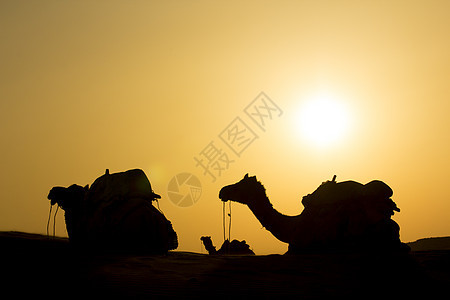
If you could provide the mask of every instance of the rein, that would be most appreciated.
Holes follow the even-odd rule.
[[[55,237],[56,220],[57,213],[58,213],[59,206],[57,203],[57,205],[53,220],[53,237]],[[51,216],[52,208],[53,207],[51,203],[49,213],[47,225],[47,237],[49,237],[49,228]]]
[[[226,205],[224,201],[223,203],[223,209],[222,213],[223,217],[223,229],[224,243],[226,240],[226,215]],[[231,201],[229,201],[229,210],[228,217],[229,215],[228,233],[228,240],[230,244],[231,242]]]

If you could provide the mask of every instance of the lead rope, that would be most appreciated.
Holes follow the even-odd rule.
[[[51,216],[52,208],[53,207],[51,203],[50,202],[50,207],[48,219],[47,226],[47,238],[49,238],[49,228]]]
[[[231,244],[231,201],[229,201],[229,215],[228,213],[229,217],[229,230],[228,235],[229,233],[228,239]]]
[[[155,201],[157,205],[157,209],[164,215],[163,211],[160,209],[159,202],[156,198]]]
[[[228,217],[229,215],[229,220],[228,241],[229,241],[227,249],[226,250],[228,254],[229,252],[229,245],[231,244],[230,240],[231,242],[231,201],[229,201],[229,210]],[[225,218],[226,210],[226,205],[224,201],[223,204],[223,229],[224,243],[226,240],[226,220],[225,222],[226,216]]]
[[[53,207],[51,203],[49,213],[47,225],[47,238],[49,238],[49,229],[51,216],[52,208]],[[56,220],[57,213],[58,213],[59,206],[58,204],[54,215],[53,230],[53,239],[55,236]]]
[[[53,228],[53,239],[55,236],[56,220],[56,218],[58,212],[59,206],[57,203],[57,205],[54,217]]]
[[[225,219],[225,205],[226,205],[224,201],[223,204],[223,215],[222,213],[223,217],[223,231],[224,243],[226,239],[226,234]]]

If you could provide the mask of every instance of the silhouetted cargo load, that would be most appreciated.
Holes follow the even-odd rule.
[[[178,244],[177,235],[172,226],[171,222],[157,209],[153,206],[152,202],[160,198],[160,195],[154,193],[147,177],[141,169],[135,169],[109,175],[108,169],[105,174],[96,179],[89,189],[88,185],[84,187],[75,184],[68,187],[53,187],[48,195],[51,205],[58,204],[65,212],[65,220],[70,243],[77,247],[89,249],[90,247],[99,248],[106,251],[141,251],[155,253],[165,253],[169,250],[177,249]]]

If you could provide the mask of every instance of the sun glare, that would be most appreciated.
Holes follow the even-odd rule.
[[[348,131],[349,127],[349,115],[344,105],[334,98],[328,95],[321,95],[313,98],[304,104],[301,109],[298,121],[298,125],[302,135],[306,139],[317,146],[326,146],[340,141]]]

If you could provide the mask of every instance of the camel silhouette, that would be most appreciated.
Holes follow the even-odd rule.
[[[157,209],[152,205],[152,201],[161,197],[154,193],[147,177],[141,169],[135,169],[109,175],[109,171],[95,180],[91,187],[83,187],[74,184],[69,187],[53,187],[48,195],[51,205],[58,204],[65,212],[65,218],[67,230],[71,244],[85,249],[98,248],[107,251],[141,251],[159,253],[165,253],[169,250],[176,249],[178,245],[177,234],[173,229],[170,221]]]
[[[214,246],[210,236],[203,236],[200,238],[209,254],[212,255],[234,254],[241,255],[254,255],[255,253],[251,250],[249,246],[245,240],[239,241],[235,239],[230,242],[226,239],[219,250],[216,250],[216,247]]]
[[[302,202],[304,209],[298,216],[286,216],[274,209],[268,198],[264,187],[254,176],[250,177],[247,173],[243,179],[236,183],[223,187],[219,193],[219,198],[223,201],[233,201],[247,205],[261,224],[279,240],[289,244],[288,253],[320,252],[341,251],[345,252],[362,251],[408,251],[409,247],[401,242],[399,236],[399,225],[390,218],[396,212],[400,211],[391,198],[393,192],[391,188],[381,181],[375,180],[364,185],[354,181],[335,182],[336,176],[330,181],[323,182],[313,193],[303,197]]]

